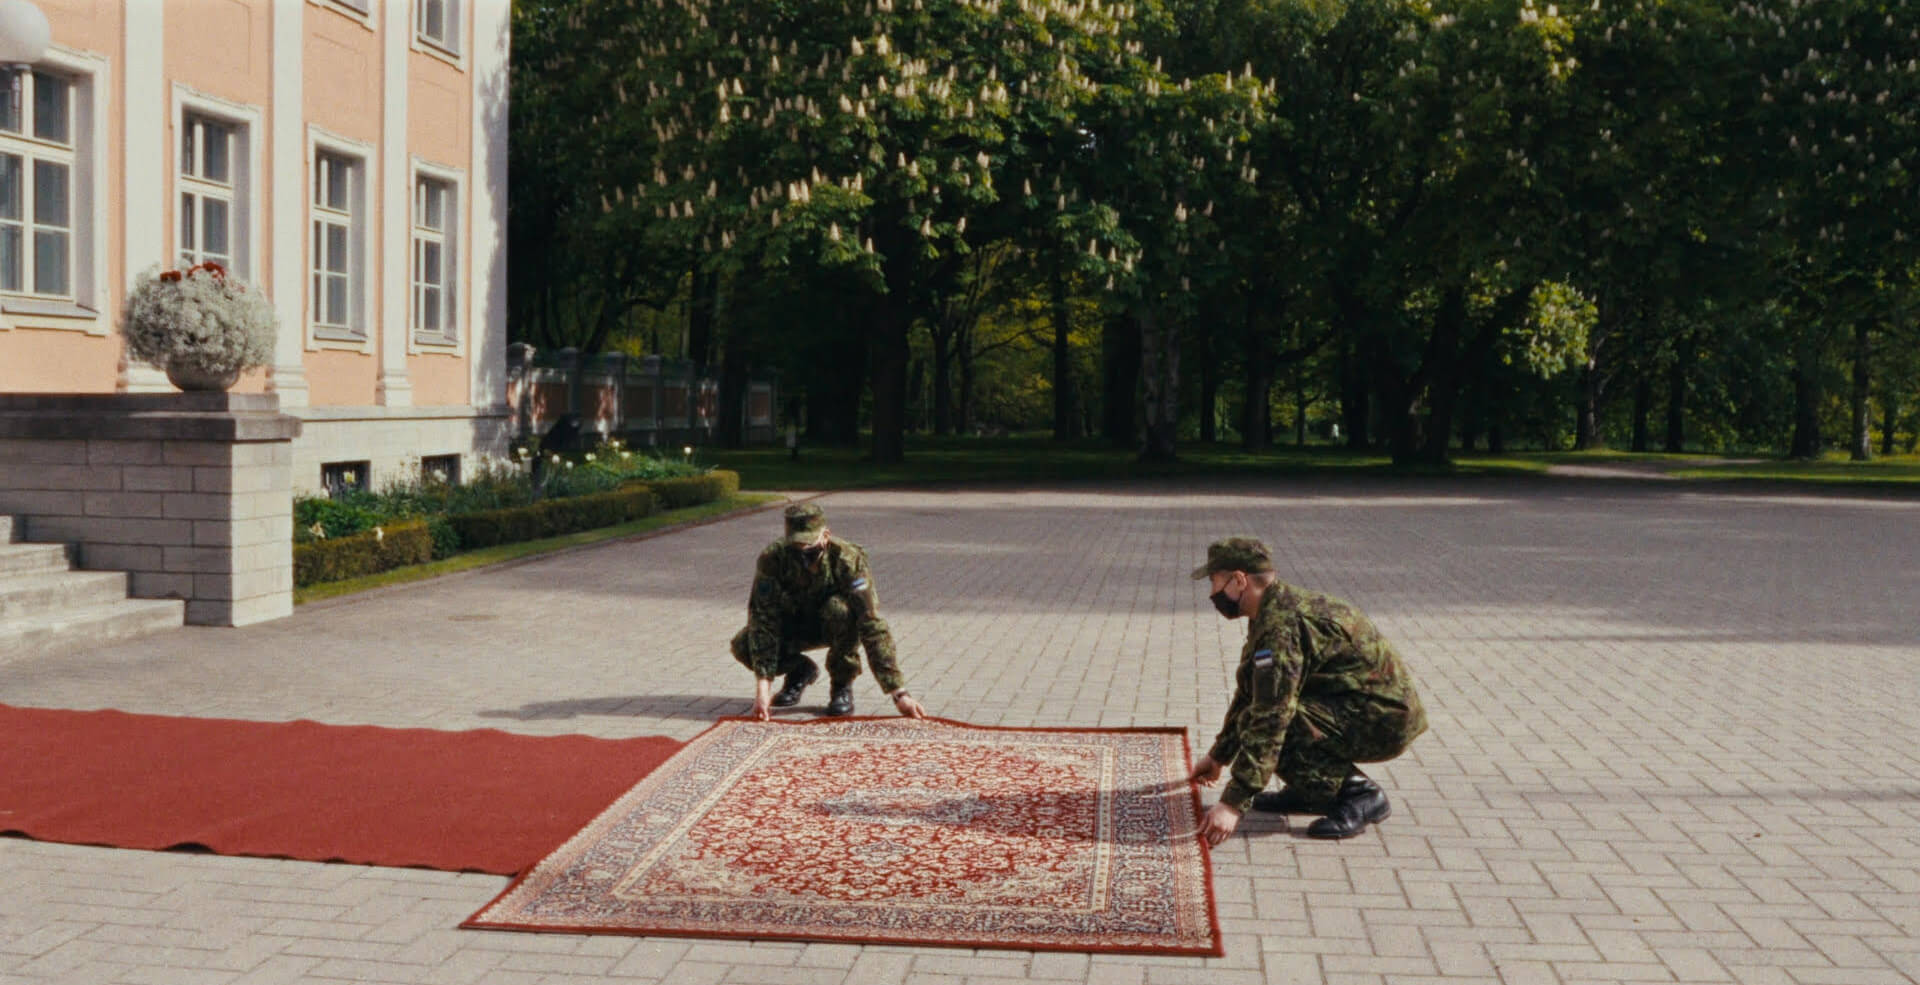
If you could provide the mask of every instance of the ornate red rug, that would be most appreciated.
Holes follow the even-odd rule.
[[[726,718],[647,776],[580,832],[461,926],[470,928],[1195,955],[1222,955],[1207,858],[1196,834],[1199,808],[1183,729],[1066,730],[990,728],[940,720],[822,719],[795,725]]]

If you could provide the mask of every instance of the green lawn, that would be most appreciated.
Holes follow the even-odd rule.
[[[294,588],[294,600],[297,604],[351,594],[371,589],[412,582],[578,546],[631,537],[749,510],[780,498],[774,494],[739,494],[711,503],[656,514],[629,523],[545,539],[502,545],[460,554],[442,560],[399,568],[363,577]]]

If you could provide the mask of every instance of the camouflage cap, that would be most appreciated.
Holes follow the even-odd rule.
[[[809,544],[815,541],[826,526],[823,510],[818,505],[811,503],[799,503],[788,507],[785,511],[785,525],[788,543],[799,545]]]
[[[1274,570],[1270,551],[1262,541],[1251,537],[1229,537],[1209,545],[1206,563],[1193,570],[1191,577],[1196,580],[1206,578],[1213,573],[1225,571],[1242,571],[1252,573],[1270,572]]]

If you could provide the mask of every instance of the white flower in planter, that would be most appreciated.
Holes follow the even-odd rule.
[[[182,271],[144,272],[126,298],[121,327],[130,356],[163,367],[185,367],[219,375],[271,364],[277,336],[277,318],[272,304],[262,291],[228,275],[218,264],[206,263]]]

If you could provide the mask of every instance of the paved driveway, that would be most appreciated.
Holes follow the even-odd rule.
[[[1704,491],[1697,485],[1492,480],[1408,483],[1314,480],[1253,483],[1090,484],[834,494],[822,500],[836,534],[868,546],[910,683],[935,713],[986,724],[1185,725],[1203,750],[1224,710],[1243,624],[1220,621],[1187,574],[1213,537],[1248,531],[1268,539],[1286,579],[1354,600],[1403,648],[1422,687],[1433,727],[1408,756],[1375,772],[1394,796],[1394,819],[1353,842],[1315,843],[1277,819],[1251,817],[1214,858],[1228,956],[1213,960],[465,932],[450,928],[505,886],[498,877],[0,841],[0,983],[569,982],[966,983],[1030,980],[1100,983],[1729,981],[1743,983],[1901,983],[1920,977],[1920,501]],[[752,555],[778,532],[775,512],[302,609],[286,621],[239,630],[191,630],[96,652],[0,664],[0,700],[14,704],[278,720],[690,738],[715,715],[745,711],[751,680],[725,653],[742,617]],[[862,678],[861,711],[882,711],[885,700]]]

